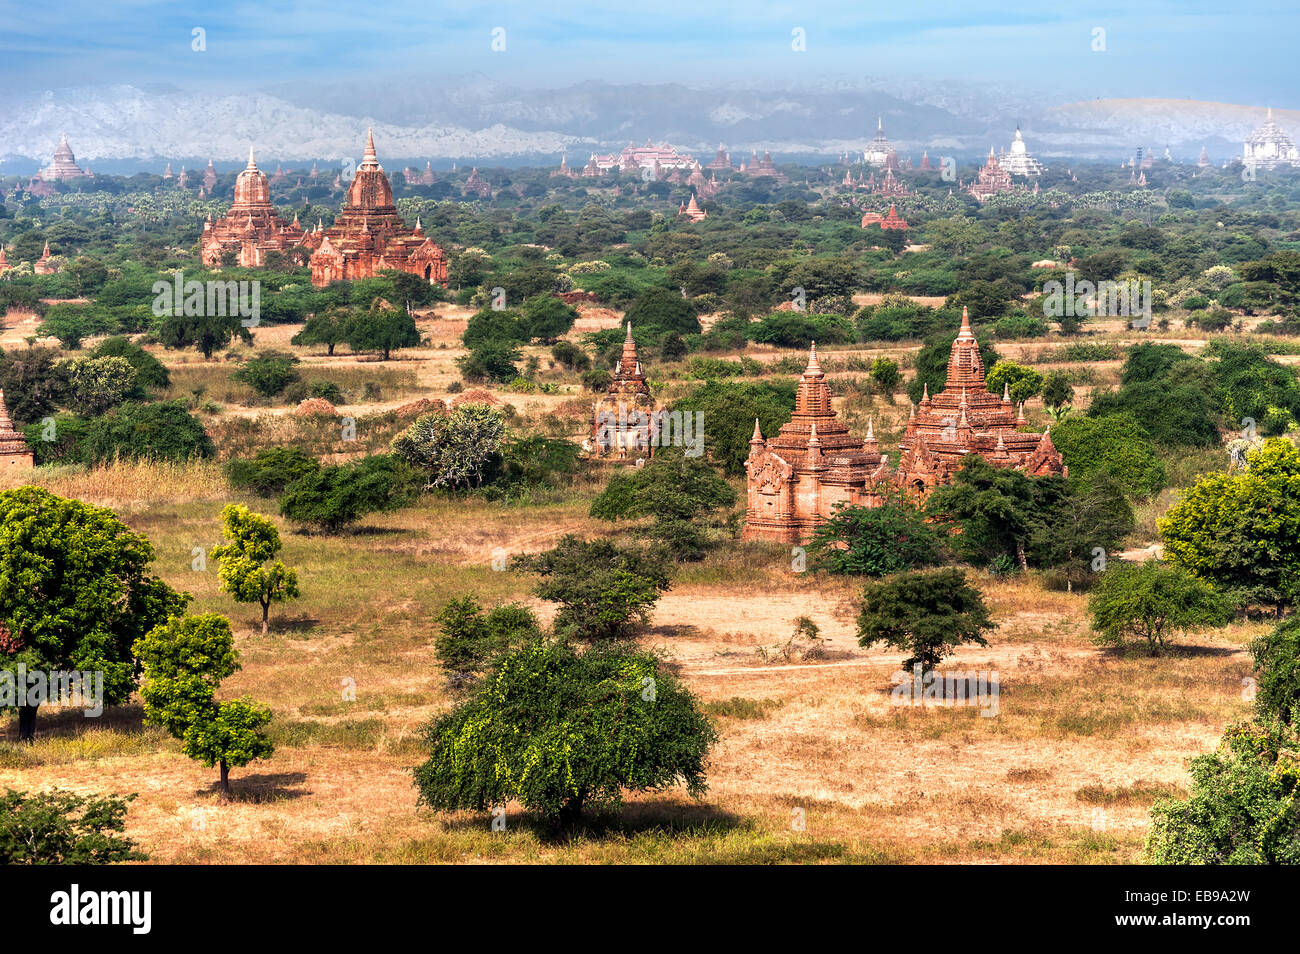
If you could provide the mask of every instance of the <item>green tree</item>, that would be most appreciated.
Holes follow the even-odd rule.
[[[252,459],[236,459],[229,462],[228,469],[230,483],[234,487],[248,490],[261,497],[279,497],[289,485],[304,475],[318,471],[321,466],[317,458],[301,448],[291,447],[270,447],[260,449]]]
[[[962,571],[954,568],[901,574],[894,578],[866,584],[862,594],[862,607],[857,620],[857,633],[860,645],[867,648],[879,642],[911,654],[901,664],[905,670],[919,664],[924,673],[931,671],[960,644],[969,643],[986,646],[985,633],[993,629],[993,624],[979,590],[969,584]]]
[[[1258,679],[1255,701],[1257,715],[1260,721],[1276,721],[1300,728],[1300,617],[1294,617],[1279,624],[1266,634],[1253,642],[1250,647]]]
[[[701,333],[701,328],[696,311],[678,291],[664,288],[652,288],[639,296],[625,312],[625,320],[631,323],[634,328],[654,338],[673,332],[684,335]]]
[[[120,404],[129,397],[135,387],[136,371],[125,358],[106,356],[102,357],[90,357],[71,362],[68,371],[68,406],[79,413],[90,416],[97,416]]]
[[[280,513],[295,523],[314,525],[325,533],[336,533],[369,514],[393,509],[408,499],[407,475],[396,465],[402,462],[378,455],[353,464],[331,466],[306,474],[288,486],[280,502]]]
[[[523,323],[529,338],[547,343],[553,343],[571,329],[578,315],[577,310],[552,294],[544,294],[526,300],[523,305]]]
[[[515,363],[520,360],[521,352],[513,346],[499,342],[489,341],[477,345],[465,355],[456,359],[462,375],[467,381],[474,382],[492,381],[499,383],[506,383],[519,376],[519,371]]]
[[[453,687],[464,688],[482,675],[500,654],[542,637],[541,625],[531,610],[521,604],[514,603],[497,606],[485,614],[473,593],[448,602],[435,618],[440,630],[434,648],[436,660],[447,674]]]
[[[112,511],[54,495],[41,487],[27,486],[0,493],[0,663],[10,673],[21,662],[28,670],[102,672],[104,705],[123,704],[136,686],[136,663],[130,651],[133,643],[152,627],[184,609],[189,599],[147,572],[155,554],[149,541],[123,524]],[[37,706],[19,706],[19,739],[34,740]]]
[[[159,340],[168,348],[177,350],[195,346],[203,354],[205,359],[210,359],[215,350],[227,346],[236,336],[247,344],[252,345],[252,334],[238,315],[166,315],[158,324],[156,330]]]
[[[1069,468],[1071,477],[1088,481],[1102,477],[1115,480],[1131,498],[1149,498],[1164,487],[1166,480],[1166,469],[1147,433],[1131,415],[1123,413],[1103,417],[1075,418],[1061,422],[1052,429],[1052,440]]]
[[[219,766],[221,798],[230,798],[229,769],[272,756],[274,748],[263,730],[272,718],[270,710],[246,699],[218,703],[214,695],[221,681],[241,668],[228,620],[217,613],[172,618],[137,641],[133,649],[144,667],[145,683],[141,691],[146,722],[161,726],[181,741],[183,754],[209,767]]]
[[[809,547],[815,567],[837,574],[879,576],[938,564],[943,556],[942,536],[916,508],[901,500],[884,502],[879,508],[849,507],[839,509],[831,519],[816,529]]]
[[[717,736],[691,692],[663,668],[654,655],[621,648],[595,648],[580,654],[564,643],[534,641],[504,656],[472,697],[430,723],[425,731],[431,757],[414,771],[420,802],[438,811],[484,811],[513,800],[560,828],[572,828],[587,805],[618,806],[625,791],[658,791],[680,783],[696,798],[705,792],[706,758]]]
[[[241,505],[230,504],[221,511],[223,536],[231,542],[213,548],[212,556],[220,562],[219,575],[222,591],[230,593],[239,603],[258,603],[262,609],[262,633],[267,634],[269,623],[269,609],[272,603],[285,602],[299,597],[297,573],[276,557],[282,548],[279,532],[273,522]]]
[[[1300,764],[1295,753],[1300,740],[1292,729],[1276,724],[1260,725],[1246,723],[1229,728],[1217,751],[1191,760],[1193,784],[1188,800],[1161,800],[1152,808],[1152,822],[1146,845],[1147,861],[1156,864],[1201,865],[1247,864],[1300,864]]]
[[[1009,395],[1012,401],[1017,404],[1027,401],[1041,392],[1044,384],[1044,379],[1041,373],[1032,368],[1010,361],[1000,361],[986,374],[986,385],[990,391],[996,394],[1009,390]]]
[[[261,396],[268,399],[273,398],[300,378],[295,366],[300,362],[295,356],[281,351],[265,351],[250,359],[231,376],[235,380],[249,385]]]
[[[332,306],[319,313],[309,317],[300,331],[293,336],[290,343],[296,346],[326,345],[328,356],[333,356],[337,344],[348,342],[350,326],[352,319],[351,311],[337,306]]]
[[[1071,404],[1074,398],[1074,390],[1070,383],[1068,374],[1062,371],[1050,371],[1045,377],[1042,388],[1042,395],[1045,405],[1054,410],[1058,410]]]
[[[347,343],[353,351],[378,351],[382,356],[382,360],[389,361],[392,351],[419,345],[421,338],[412,316],[406,310],[382,306],[377,300],[368,310],[357,316],[349,323]]]
[[[123,336],[108,337],[91,351],[92,357],[116,357],[125,359],[135,371],[134,390],[130,396],[137,399],[145,397],[145,391],[149,389],[160,390],[167,388],[170,384],[170,375],[164,364],[142,347]]]
[[[873,361],[870,372],[872,380],[878,389],[892,400],[892,396],[901,382],[901,373],[897,362],[887,358],[881,357]]]
[[[124,835],[128,804],[135,796],[85,796],[58,789],[36,793],[8,790],[0,798],[0,865],[100,865],[147,860],[148,856],[137,849],[135,843]]]
[[[660,560],[637,549],[622,547],[607,539],[584,541],[573,535],[565,535],[552,550],[515,561],[518,568],[537,572],[542,578],[534,592],[541,599],[561,604],[552,626],[559,636],[590,642],[630,638],[638,626],[646,624],[661,594],[670,588],[670,580],[666,569]]]
[[[1199,479],[1157,524],[1169,563],[1189,570],[1223,591],[1240,591],[1247,600],[1274,605],[1279,612],[1295,600],[1300,579],[1300,452],[1286,438],[1270,438],[1246,454],[1247,468],[1244,472],[1210,474]]]
[[[1131,640],[1146,640],[1146,650],[1153,653],[1163,652],[1167,640],[1175,636],[1226,623],[1231,610],[1230,602],[1188,571],[1152,560],[1136,564],[1126,564],[1111,560],[1089,597],[1089,610],[1098,644],[1124,648]]]
[[[782,425],[790,420],[795,401],[795,382],[752,382],[708,381],[671,406],[674,412],[695,413],[705,434],[706,451],[714,462],[722,467],[725,473],[732,476],[743,474],[756,418],[764,435],[769,438],[773,437]]]
[[[392,449],[396,456],[424,472],[426,476],[426,488],[440,487],[447,488],[481,486],[486,471],[493,460],[500,457],[506,434],[505,422],[500,412],[485,403],[468,402],[460,405],[447,414],[433,414],[421,416],[403,433],[393,440]]]

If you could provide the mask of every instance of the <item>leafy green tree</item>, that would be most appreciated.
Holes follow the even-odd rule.
[[[1167,640],[1175,636],[1226,623],[1231,610],[1231,603],[1211,587],[1186,570],[1152,560],[1134,565],[1111,560],[1089,597],[1089,609],[1098,644],[1123,648],[1133,640],[1146,640],[1146,650],[1152,653],[1163,652]]]
[[[215,351],[228,345],[237,336],[246,344],[252,345],[252,334],[238,315],[165,315],[157,325],[156,332],[160,341],[169,349],[180,349],[195,347],[203,354],[205,359],[210,359]]]
[[[571,329],[578,315],[577,310],[552,294],[544,294],[526,300],[523,305],[523,324],[530,339],[553,343]]]
[[[161,390],[170,386],[170,375],[164,364],[142,347],[123,336],[106,338],[90,352],[93,357],[116,357],[125,359],[135,371],[134,389],[130,396],[137,399],[144,399],[146,390]]]
[[[902,376],[897,362],[887,358],[881,357],[873,361],[870,372],[872,380],[878,389],[883,393],[892,397],[901,382]]]
[[[935,518],[957,525],[961,530],[952,537],[952,546],[965,558],[982,566],[1003,559],[1011,559],[1023,570],[1028,568],[1028,551],[1034,534],[1040,531],[1046,511],[1067,494],[1066,481],[1055,477],[1033,478],[1016,469],[994,467],[977,454],[970,456],[951,484],[934,488],[926,503],[927,512]]]
[[[1258,422],[1260,431],[1267,435],[1278,435],[1295,427],[1300,415],[1300,385],[1293,370],[1270,359],[1255,347],[1220,345],[1216,348],[1218,359],[1211,367],[1218,386],[1218,397],[1229,421],[1241,426],[1248,417]]]
[[[1199,479],[1157,524],[1169,563],[1188,569],[1222,591],[1239,591],[1247,600],[1274,605],[1278,612],[1295,601],[1300,573],[1300,451],[1285,438],[1270,438],[1246,454],[1247,468],[1244,472],[1210,474]]]
[[[302,476],[319,471],[321,465],[318,459],[301,448],[291,447],[270,447],[260,449],[252,459],[235,459],[228,464],[228,473],[232,486],[248,490],[261,497],[279,497],[289,485]]]
[[[1103,417],[1075,418],[1061,422],[1052,429],[1052,440],[1069,468],[1071,477],[1089,481],[1102,477],[1116,480],[1129,496],[1136,498],[1149,498],[1163,488],[1166,481],[1166,469],[1147,433],[1128,413]]]
[[[542,637],[541,627],[535,615],[527,607],[516,603],[500,605],[485,613],[473,594],[449,601],[438,614],[439,634],[435,641],[435,656],[454,687],[464,688],[486,671],[498,655]]]
[[[860,645],[867,648],[879,642],[911,654],[901,663],[905,670],[919,664],[925,673],[932,670],[960,644],[969,643],[986,646],[985,633],[993,629],[993,623],[979,591],[968,583],[962,571],[954,568],[910,573],[865,585],[862,596],[862,606],[857,622],[857,633]]]
[[[295,366],[300,362],[294,355],[279,351],[265,351],[251,358],[231,376],[235,380],[249,385],[261,396],[268,399],[273,398],[299,379],[299,374]]]
[[[68,406],[79,413],[90,416],[97,416],[122,403],[134,391],[136,380],[136,371],[125,358],[107,356],[103,357],[90,357],[71,362],[68,371]]]
[[[145,631],[184,609],[189,599],[147,572],[155,554],[149,540],[126,527],[112,511],[54,495],[41,487],[26,486],[0,494],[0,666],[12,672],[20,662],[29,670],[102,672],[104,705],[125,703],[136,685],[136,665],[130,647]],[[21,706],[18,710],[20,740],[33,740],[38,707]]]
[[[1188,800],[1160,800],[1153,808],[1145,855],[1150,863],[1183,865],[1268,864],[1300,865],[1300,764],[1294,754],[1300,741],[1293,729],[1275,724],[1261,725],[1245,723],[1228,729],[1217,751],[1191,760],[1193,784]]]
[[[388,511],[400,505],[409,498],[408,478],[399,466],[401,462],[387,456],[377,455],[352,464],[331,466],[306,474],[288,486],[280,502],[280,513],[295,523],[314,525],[325,533],[336,533],[370,513]]]
[[[35,793],[7,789],[0,797],[0,865],[101,865],[149,859],[124,832],[128,804],[135,796],[85,796],[59,789]]]
[[[625,320],[631,323],[635,329],[654,338],[673,332],[684,335],[701,333],[701,328],[696,311],[678,291],[664,288],[652,288],[639,296],[625,312]]]
[[[499,383],[507,383],[520,375],[516,362],[520,360],[521,352],[515,347],[500,342],[488,341],[480,344],[471,349],[468,354],[456,359],[462,375],[467,381],[474,382],[492,381]]]
[[[382,356],[382,360],[389,361],[392,351],[417,346],[421,339],[413,317],[405,310],[382,306],[376,301],[368,310],[357,316],[349,323],[347,343],[353,351],[378,351]]]
[[[809,547],[816,567],[837,574],[880,576],[935,565],[941,561],[943,553],[943,538],[919,510],[903,501],[888,501],[875,508],[853,507],[842,508],[828,521],[816,529]]]
[[[304,324],[301,330],[292,337],[290,343],[296,346],[326,345],[328,356],[333,356],[337,345],[348,341],[350,325],[352,320],[351,312],[337,306],[332,306],[317,314],[310,316]]]
[[[1135,527],[1135,516],[1121,486],[1109,477],[1097,477],[1088,481],[1072,478],[1068,481],[1065,495],[1057,496],[1050,486],[1040,500],[1047,505],[1040,507],[1027,549],[1029,562],[1036,566],[1064,569],[1069,591],[1078,583],[1090,582],[1105,567],[1104,554],[1113,551]]]
[[[1258,679],[1255,702],[1258,718],[1262,721],[1276,721],[1300,728],[1300,617],[1294,617],[1279,624],[1263,636],[1255,640],[1250,646]]]
[[[425,730],[431,757],[414,771],[421,803],[439,811],[484,811],[513,800],[562,829],[572,828],[587,806],[617,807],[625,791],[658,791],[680,783],[696,798],[705,792],[706,758],[717,736],[691,692],[662,667],[655,655],[621,648],[595,648],[580,654],[564,643],[534,641],[502,657],[471,698],[431,722]]]
[[[405,432],[394,439],[392,446],[394,455],[426,473],[426,488],[440,487],[449,488],[481,486],[486,472],[494,459],[500,456],[506,433],[504,418],[500,412],[485,403],[466,402],[445,415],[433,414],[421,416]]]
[[[600,519],[613,520],[653,517],[654,521],[646,534],[676,559],[699,559],[704,555],[705,541],[697,521],[721,508],[734,506],[736,499],[735,490],[702,457],[688,457],[676,448],[663,448],[640,468],[622,470],[612,475],[605,489],[592,503],[590,514]]]
[[[485,345],[508,348],[514,345],[527,343],[531,338],[525,317],[519,311],[507,309],[494,309],[489,307],[482,309],[471,316],[462,335],[462,340],[466,348],[473,350]]]
[[[1027,401],[1042,391],[1044,379],[1041,373],[1032,368],[1010,361],[1000,361],[986,374],[986,385],[990,391],[996,394],[1008,389],[1011,400],[1017,404]]]
[[[263,731],[272,718],[270,710],[246,699],[218,703],[214,695],[221,681],[241,668],[228,619],[212,613],[174,618],[158,626],[135,643],[134,652],[144,666],[145,683],[141,691],[146,721],[161,726],[181,741],[184,754],[208,767],[219,766],[221,798],[230,797],[229,768],[243,766],[254,760],[270,758],[274,747]]]
[[[189,412],[184,401],[150,403],[127,402],[110,412],[89,420],[61,415],[54,418],[53,440],[48,440],[45,425],[39,422],[25,428],[25,434],[36,455],[37,463],[80,463],[90,465],[104,464],[117,459],[130,460],[138,459],[182,461],[215,458],[216,451],[200,420]]]
[[[1181,363],[1152,380],[1136,380],[1121,384],[1119,391],[1095,395],[1087,413],[1089,417],[1102,417],[1125,413],[1141,423],[1157,444],[1172,447],[1208,447],[1218,443],[1220,414],[1209,369],[1199,361],[1188,364]]]
[[[62,355],[54,348],[28,348],[0,354],[0,385],[13,420],[20,425],[39,421],[55,412],[67,398],[67,362],[61,361]]]
[[[764,435],[770,439],[790,419],[795,403],[795,382],[750,382],[709,381],[672,405],[672,411],[697,414],[704,432],[706,452],[729,476],[743,474],[756,418]]]
[[[230,504],[221,511],[223,536],[231,542],[214,548],[211,555],[220,562],[219,574],[222,592],[230,592],[238,603],[259,603],[262,609],[262,634],[267,634],[269,623],[269,609],[272,603],[285,602],[299,597],[297,573],[276,557],[282,548],[279,532],[273,522],[241,505]]]
[[[630,638],[638,626],[648,622],[654,605],[671,584],[666,568],[660,560],[637,549],[622,547],[607,539],[584,541],[573,535],[565,535],[552,550],[515,561],[518,568],[537,572],[542,578],[535,590],[535,596],[561,605],[553,624],[556,635],[589,642]]]
[[[38,330],[38,334],[57,338],[65,349],[78,350],[84,338],[116,330],[116,325],[105,309],[93,305],[73,304],[58,304],[49,307]]]
[[[1045,377],[1042,388],[1042,395],[1045,405],[1050,408],[1056,410],[1071,404],[1074,398],[1074,390],[1069,381],[1069,376],[1063,371],[1051,371]]]

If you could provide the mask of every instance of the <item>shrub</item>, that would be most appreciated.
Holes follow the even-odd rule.
[[[7,790],[0,797],[0,865],[100,865],[149,859],[124,833],[128,804],[135,796],[84,796],[58,789],[36,793]]]
[[[292,383],[298,380],[298,373],[295,367],[298,363],[298,359],[292,355],[277,351],[267,351],[259,354],[248,361],[232,375],[233,379],[248,384],[261,396],[269,399],[281,393]]]
[[[1069,468],[1071,477],[1088,481],[1102,476],[1115,480],[1129,496],[1147,498],[1159,491],[1165,484],[1166,471],[1147,432],[1127,413],[1103,417],[1073,418],[1057,424],[1052,430],[1052,440]]]
[[[426,487],[444,487],[448,488],[481,486],[490,461],[500,453],[506,430],[502,413],[484,403],[469,402],[459,405],[446,415],[435,414],[422,416],[393,441],[392,448],[395,455],[409,464],[424,471],[426,475]]]
[[[390,510],[402,504],[409,496],[408,479],[392,457],[374,456],[355,464],[326,467],[304,475],[288,486],[280,502],[280,513],[295,523],[311,524],[328,533],[336,533],[370,513]]]
[[[292,483],[304,475],[318,471],[321,465],[316,458],[302,449],[293,447],[272,447],[260,449],[252,459],[234,459],[226,466],[231,484],[238,488],[247,490],[261,497],[278,497]]]
[[[1227,623],[1231,604],[1213,589],[1185,570],[1152,560],[1138,564],[1128,564],[1112,561],[1090,594],[1089,608],[1097,643],[1123,648],[1134,639],[1145,640],[1147,651],[1160,653],[1169,637]]]
[[[828,521],[816,529],[810,545],[815,566],[837,574],[877,576],[938,564],[942,556],[942,538],[919,511],[902,503],[887,502],[876,508],[849,507],[841,509]]]
[[[967,582],[961,569],[944,569],[904,574],[891,580],[866,584],[862,594],[862,606],[857,622],[858,641],[864,648],[880,642],[910,654],[901,664],[905,670],[919,664],[928,673],[959,645],[969,643],[986,646],[985,633],[993,629],[993,624],[979,591]]]
[[[496,658],[503,653],[540,638],[542,634],[541,627],[532,611],[520,604],[499,605],[486,614],[473,594],[449,601],[441,610],[435,620],[440,628],[434,647],[435,657],[454,687],[464,687],[486,671]]]

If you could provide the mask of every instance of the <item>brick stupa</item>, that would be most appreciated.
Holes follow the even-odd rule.
[[[623,348],[610,385],[606,393],[594,404],[592,430],[592,447],[597,456],[612,454],[620,458],[631,456],[649,456],[652,450],[648,441],[649,416],[657,409],[640,362],[629,321]]]
[[[265,263],[266,253],[274,251],[290,253],[297,249],[300,260],[305,262],[307,251],[300,248],[306,234],[296,219],[287,225],[270,200],[270,189],[267,177],[257,166],[253,151],[250,147],[248,163],[236,178],[234,201],[226,216],[214,222],[205,223],[200,245],[202,262],[209,267],[221,266],[224,255],[233,251],[238,252],[238,265],[242,267],[260,267]]]

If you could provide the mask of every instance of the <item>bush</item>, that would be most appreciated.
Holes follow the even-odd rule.
[[[491,461],[499,454],[506,430],[503,415],[487,404],[470,402],[460,405],[447,414],[423,415],[393,441],[392,448],[395,455],[410,465],[423,471],[426,477],[425,488],[440,487],[450,488],[480,486]]]
[[[1190,796],[1186,801],[1162,800],[1152,808],[1152,824],[1146,845],[1147,861],[1156,864],[1200,865],[1247,864],[1300,864],[1300,766],[1294,752],[1299,741],[1294,732],[1282,726],[1243,724],[1228,729],[1218,750],[1191,760],[1193,784]]]
[[[424,731],[431,757],[414,771],[420,802],[438,811],[485,810],[514,800],[556,825],[572,826],[587,805],[618,806],[624,791],[656,791],[682,783],[694,797],[704,793],[706,755],[718,737],[692,694],[648,653],[619,649],[590,650],[580,654],[565,644],[535,641],[503,657],[472,698],[431,722]]]
[[[520,604],[509,604],[496,607],[486,614],[473,594],[448,601],[435,619],[440,629],[434,648],[435,657],[454,687],[464,687],[483,673],[499,655],[542,637],[541,627],[532,611]]]
[[[216,449],[200,421],[188,411],[183,400],[148,404],[126,403],[111,413],[89,420],[61,415],[54,419],[54,440],[44,440],[44,425],[37,423],[25,428],[25,434],[36,455],[37,463],[77,463],[96,465],[119,459],[144,459],[166,461],[181,461],[215,458]]]
[[[280,502],[280,513],[295,523],[314,525],[326,533],[336,533],[370,513],[386,511],[401,505],[409,496],[409,477],[392,457],[374,456],[355,464],[326,467],[306,474],[288,486]]]
[[[1103,476],[1117,481],[1130,497],[1147,498],[1158,492],[1165,485],[1166,471],[1147,432],[1127,413],[1093,418],[1073,418],[1057,424],[1052,430],[1052,440],[1069,468],[1071,477],[1087,481]]]
[[[521,357],[521,352],[513,346],[493,341],[488,341],[475,346],[468,354],[455,360],[465,380],[475,383],[489,381],[500,383],[508,383],[520,375],[516,363]]]
[[[262,449],[251,459],[233,459],[227,466],[228,475],[232,486],[249,491],[261,497],[279,497],[290,484],[307,474],[320,470],[320,463],[314,456],[299,448],[291,447],[272,447]]]
[[[135,379],[136,392],[130,396],[141,399],[145,389],[163,390],[170,385],[170,375],[164,364],[146,350],[125,337],[119,336],[105,339],[90,353],[94,357],[117,357],[125,359],[136,372]]]
[[[298,373],[295,366],[299,363],[295,356],[280,351],[268,351],[253,357],[232,375],[233,379],[250,385],[261,397],[269,399],[283,392],[289,385],[298,380]]]
[[[855,331],[849,319],[836,315],[817,315],[783,311],[773,313],[760,321],[749,325],[748,330],[752,340],[784,347],[806,348],[816,341],[827,343],[842,343],[854,341]]]
[[[1097,643],[1123,648],[1134,639],[1145,640],[1148,652],[1160,653],[1170,637],[1226,623],[1231,609],[1230,603],[1212,588],[1185,570],[1152,560],[1138,564],[1128,564],[1112,561],[1090,594],[1089,608]]]
[[[994,628],[980,592],[967,582],[961,569],[945,569],[924,572],[906,573],[890,580],[866,584],[862,596],[862,607],[856,624],[860,646],[868,647],[879,641],[910,654],[902,663],[903,670],[919,665],[924,673],[931,671],[960,644],[969,643],[987,646],[984,634]]]
[[[1300,726],[1300,616],[1279,624],[1268,633],[1254,641],[1250,648],[1258,677],[1257,694],[1255,700],[1256,710],[1261,721],[1277,721],[1294,726]]]
[[[135,796],[84,796],[58,789],[36,793],[7,790],[0,797],[0,865],[47,865],[51,864],[98,865],[147,860],[149,856],[137,850],[134,842],[123,835],[128,804]]]

